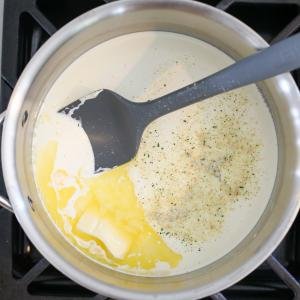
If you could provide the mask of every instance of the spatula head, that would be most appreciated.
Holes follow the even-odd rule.
[[[71,103],[60,110],[59,113],[63,113],[81,122],[82,126],[86,133],[90,141],[93,150],[95,161],[95,173],[107,168],[111,168],[125,163],[131,160],[135,155],[138,149],[143,129],[140,125],[139,119],[138,104],[130,101],[115,93],[109,90],[105,89],[96,92]]]

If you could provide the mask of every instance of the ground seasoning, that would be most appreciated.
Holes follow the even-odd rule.
[[[256,165],[260,153],[261,141],[257,138],[250,119],[245,117],[245,113],[249,107],[249,100],[241,93],[234,91],[188,107],[182,111],[173,113],[178,115],[176,124],[168,124],[170,117],[166,116],[157,120],[145,131],[139,152],[136,159],[140,167],[139,174],[144,182],[148,182],[148,185],[137,191],[147,217],[150,222],[162,236],[174,236],[187,245],[206,241],[217,234],[222,228],[226,214],[237,201],[245,201],[255,194],[258,188],[255,174],[257,174]]]

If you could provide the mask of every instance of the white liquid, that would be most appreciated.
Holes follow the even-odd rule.
[[[167,243],[175,250],[184,255],[179,267],[171,270],[171,274],[178,274],[187,272],[209,264],[232,250],[250,231],[255,225],[264,211],[273,187],[277,165],[277,143],[274,125],[266,104],[255,86],[251,85],[234,92],[221,95],[165,116],[157,120],[147,128],[135,164],[131,166],[130,173],[136,192],[151,225],[159,231],[161,227],[172,233],[162,235]],[[67,68],[55,83],[46,98],[37,122],[33,147],[33,163],[39,149],[51,139],[55,139],[60,143],[56,167],[68,170],[72,175],[80,170],[87,177],[93,175],[94,157],[89,141],[79,123],[67,119],[55,112],[73,101],[94,91],[104,88],[112,90],[129,99],[136,101],[144,101],[156,98],[211,74],[231,64],[233,60],[217,49],[199,40],[178,34],[162,32],[141,32],[116,38],[99,45],[83,55]],[[254,173],[239,187],[248,191],[230,198],[219,194],[227,175],[230,186],[242,176],[246,176],[242,170]],[[173,211],[178,215],[177,221],[167,217],[172,215],[171,192],[179,199],[178,204],[186,210],[186,217],[182,213],[183,209]],[[187,192],[191,183],[199,187],[198,191]],[[233,163],[226,169],[226,161],[233,157]],[[165,274],[159,268],[150,275]],[[219,211],[209,203],[222,204]],[[239,136],[230,138],[228,131]],[[194,163],[199,161],[203,159],[197,168]],[[257,143],[259,150],[254,150]],[[248,155],[245,146],[249,151]]]

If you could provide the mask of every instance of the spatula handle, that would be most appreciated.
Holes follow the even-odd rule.
[[[224,92],[228,91],[275,76],[279,74],[291,71],[300,68],[300,32],[263,50],[239,61],[220,71],[199,81],[161,97],[153,101],[148,102],[147,109],[149,113],[148,117],[149,121],[168,113],[189,105]]]

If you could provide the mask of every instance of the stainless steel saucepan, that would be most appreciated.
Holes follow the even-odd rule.
[[[59,76],[76,58],[99,43],[124,34],[141,31],[155,30],[175,32],[199,38],[215,46],[236,60],[268,46],[262,38],[247,26],[224,12],[197,2],[181,0],[121,0],[110,4],[99,7],[77,18],[65,26],[50,38],[35,55],[22,74],[14,90],[6,114],[2,142],[2,163],[5,182],[9,197],[9,201],[1,197],[1,205],[13,211],[25,232],[45,258],[59,270],[80,284],[98,293],[120,299],[197,299],[217,292],[233,284],[248,274],[265,260],[277,246],[288,230],[297,214],[300,203],[300,94],[290,74],[285,74],[263,82],[259,86],[267,102],[275,124],[277,134],[279,155],[276,181],[268,205],[258,223],[242,242],[229,253],[208,266],[182,275],[159,278],[142,277],[124,274],[99,265],[82,254],[67,242],[58,231],[47,215],[38,196],[34,182],[31,158],[31,147],[35,122],[40,107],[50,88]]]

